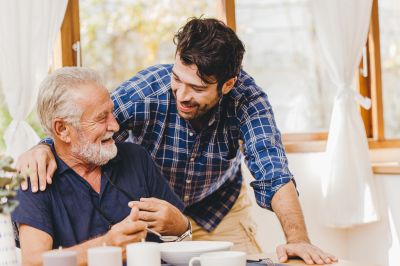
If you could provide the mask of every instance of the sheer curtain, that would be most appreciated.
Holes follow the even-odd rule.
[[[6,130],[4,136],[8,154],[15,158],[21,153],[38,142],[39,138],[30,126],[24,120],[32,110],[35,104],[38,91],[38,87],[41,81],[47,74],[56,37],[62,23],[68,0],[0,0],[0,78],[6,103],[13,120]]]
[[[323,180],[324,211],[325,225],[336,227],[349,227],[378,220],[370,159],[367,140],[361,116],[358,110],[358,104],[367,109],[370,108],[370,100],[359,95],[354,89],[354,77],[361,57],[362,51],[367,39],[372,4],[372,0],[312,0],[312,6],[313,14],[315,18],[316,31],[329,73],[337,89],[337,93],[334,103],[330,126],[326,152],[328,161],[328,167]]]

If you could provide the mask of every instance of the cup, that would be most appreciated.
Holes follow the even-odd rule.
[[[122,266],[122,249],[119,247],[104,246],[100,247],[97,247],[88,249],[87,253],[88,257],[88,266],[107,266],[111,265],[116,266]]]
[[[76,251],[57,249],[56,250],[52,250],[50,251],[44,252],[42,256],[43,260],[43,265],[46,266],[76,266],[77,264],[77,253]]]
[[[202,254],[198,257],[194,257],[190,260],[189,264],[190,266],[194,266],[195,261],[196,262],[200,262],[200,266],[217,266],[215,265],[222,266],[246,266],[246,253],[238,251],[222,251],[218,252],[214,252],[204,253]]]
[[[134,243],[127,245],[126,251],[127,257],[127,266],[160,266],[161,264],[160,246],[158,243],[144,242],[140,242],[138,243]]]

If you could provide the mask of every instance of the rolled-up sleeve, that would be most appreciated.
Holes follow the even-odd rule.
[[[257,203],[262,207],[271,210],[271,202],[274,195],[282,186],[294,179],[288,167],[288,162],[282,142],[280,133],[276,126],[272,109],[268,101],[267,96],[263,93],[259,93],[243,104],[239,112],[240,128],[244,143],[244,153],[246,163],[255,180],[250,183],[254,190]]]

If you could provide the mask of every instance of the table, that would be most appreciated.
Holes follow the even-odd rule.
[[[377,265],[371,264],[359,263],[346,260],[343,260],[339,259],[339,262],[332,264],[327,264],[325,265],[340,266],[375,266]],[[265,253],[267,254],[262,254],[252,255],[248,256],[248,259],[271,258],[274,262],[278,263],[279,261],[275,253]],[[302,260],[294,259],[296,260],[291,259],[286,263],[283,264],[301,266],[307,265]]]

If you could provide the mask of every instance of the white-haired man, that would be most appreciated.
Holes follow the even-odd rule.
[[[38,99],[38,113],[45,131],[52,136],[54,143],[51,148],[56,159],[57,169],[53,184],[45,191],[33,194],[30,190],[18,193],[20,205],[13,214],[12,218],[16,227],[24,265],[42,265],[42,252],[61,246],[78,251],[78,264],[86,264],[86,252],[88,248],[105,244],[124,247],[128,244],[146,238],[146,227],[152,225],[151,221],[147,222],[139,221],[139,211],[134,202],[140,201],[147,204],[152,211],[152,218],[164,220],[163,227],[152,228],[163,234],[179,236],[186,235],[191,226],[188,220],[181,212],[184,207],[177,195],[172,191],[147,153],[141,146],[129,143],[115,144],[112,135],[120,129],[113,115],[114,104],[96,72],[90,69],[70,67],[57,70],[48,76],[42,83]]]

